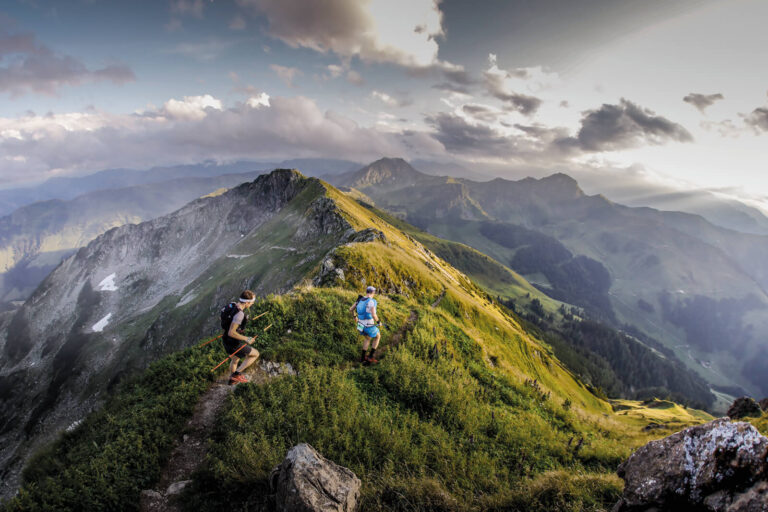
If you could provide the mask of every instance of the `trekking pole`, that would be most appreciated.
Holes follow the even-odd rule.
[[[198,347],[202,347],[222,337],[224,335],[222,334],[205,342],[199,345],[198,346]]]
[[[249,344],[247,343],[246,343],[241,346],[235,351],[221,362],[215,367],[211,370],[211,372],[215,371],[215,370],[233,357],[243,348]],[[263,332],[264,332],[269,329],[272,325],[273,324],[271,324],[264,328]],[[258,337],[254,336],[254,339]]]

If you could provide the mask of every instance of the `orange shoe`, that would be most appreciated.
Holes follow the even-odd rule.
[[[372,356],[367,356],[366,359],[366,363],[371,364],[377,364],[379,361],[375,358]]]

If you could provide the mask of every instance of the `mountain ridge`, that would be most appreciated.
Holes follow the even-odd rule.
[[[762,370],[742,368],[737,359],[761,361],[768,351],[751,332],[768,332],[768,298],[765,292],[768,281],[768,266],[760,255],[768,251],[768,237],[742,233],[715,226],[699,215],[622,206],[600,195],[586,195],[575,180],[561,173],[540,179],[507,180],[500,178],[487,182],[434,177],[416,185],[379,187],[361,183],[359,192],[371,198],[374,204],[439,237],[464,242],[516,270],[526,268],[523,274],[551,295],[561,285],[552,285],[553,278],[572,288],[567,278],[576,264],[584,272],[599,264],[605,269],[599,271],[611,277],[610,288],[603,292],[602,304],[609,302],[618,322],[632,324],[651,337],[659,338],[694,370],[718,386],[737,384],[747,389],[768,391],[768,379],[761,379]],[[502,238],[489,239],[480,229],[488,222],[499,222],[539,232],[549,238]],[[554,245],[560,244],[576,258],[588,258],[565,269],[563,260],[546,263]],[[455,182],[461,183],[469,195],[460,206],[439,211],[440,205],[449,204]],[[699,314],[708,319],[707,328],[700,333],[689,319]],[[731,343],[717,345],[714,339],[734,338]],[[571,302],[561,289],[555,297]],[[734,358],[734,349],[747,358]],[[472,215],[466,214],[468,204],[472,204]]]

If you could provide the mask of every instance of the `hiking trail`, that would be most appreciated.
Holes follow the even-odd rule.
[[[208,449],[208,440],[211,436],[216,419],[225,402],[228,395],[236,387],[228,385],[228,372],[224,372],[200,398],[186,426],[184,435],[179,439],[166,465],[163,469],[155,490],[145,490],[140,493],[140,512],[181,512],[182,506],[176,498],[191,481],[192,475],[205,460]],[[262,385],[281,375],[295,375],[295,371],[289,363],[278,363],[261,360],[243,372],[248,375],[252,384]]]

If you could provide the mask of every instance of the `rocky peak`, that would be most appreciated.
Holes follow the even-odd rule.
[[[355,172],[345,176],[346,186],[358,188],[362,188],[375,185],[400,186],[405,186],[421,180],[428,176],[418,171],[402,158],[382,158]]]

